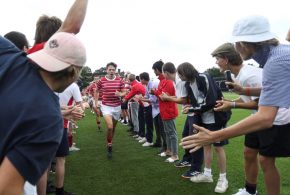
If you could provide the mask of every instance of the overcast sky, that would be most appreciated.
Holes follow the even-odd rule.
[[[88,60],[86,65],[90,67],[93,71],[103,66],[112,61],[116,63],[121,70],[128,70],[136,74],[146,71],[153,75],[151,68],[154,62],[161,59],[165,62],[172,61],[176,66],[183,62],[190,62],[201,72],[211,67],[215,66],[215,60],[209,55],[216,47],[225,42],[229,41],[233,25],[235,21],[242,17],[253,14],[259,14],[268,17],[271,25],[272,30],[279,38],[281,42],[285,42],[285,37],[290,25],[289,2],[285,0],[206,0],[199,1],[192,0],[90,0],[86,18],[80,33],[77,35],[84,43],[87,49]],[[32,46],[36,21],[41,14],[53,15],[57,16],[63,20],[74,0],[6,0],[1,2],[1,9],[0,16],[1,20],[0,33],[2,35],[13,30],[19,31],[26,34]]]

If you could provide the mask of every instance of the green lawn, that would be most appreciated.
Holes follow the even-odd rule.
[[[188,168],[176,168],[171,164],[163,162],[166,159],[157,156],[158,149],[148,147],[144,147],[127,134],[127,127],[118,123],[113,145],[113,158],[109,161],[106,156],[106,146],[105,142],[106,132],[97,132],[93,114],[87,111],[86,117],[78,123],[79,127],[75,135],[74,140],[81,149],[80,151],[72,153],[67,159],[66,167],[65,188],[78,194],[99,195],[99,194],[118,195],[122,194],[127,195],[135,194],[146,195],[156,194],[157,195],[169,194],[176,195],[206,195],[215,194],[214,190],[218,176],[218,172],[215,158],[215,154],[212,168],[214,176],[214,183],[208,184],[195,184],[185,179],[181,178],[181,174],[185,172]],[[230,144],[226,146],[227,162],[227,175],[229,182],[229,189],[225,194],[231,194],[235,192],[240,188],[244,186],[243,159],[243,137],[239,137],[230,140]],[[277,162],[281,174],[282,194],[290,194],[290,181],[289,170],[290,164],[288,159],[279,159]],[[249,115],[249,111],[237,109],[234,110],[230,124],[234,123]],[[179,138],[181,137],[185,116],[181,114],[176,121]],[[264,184],[261,172],[260,172],[258,190],[260,195],[265,195]],[[181,147],[178,154],[182,157],[183,151]],[[102,120],[102,128],[105,130],[105,126]],[[232,96],[231,94],[227,94],[226,97]]]

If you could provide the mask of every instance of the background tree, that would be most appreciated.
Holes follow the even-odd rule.
[[[90,67],[86,66],[84,66],[81,73],[80,81],[78,83],[80,87],[81,90],[89,85],[90,83],[93,79],[93,75]]]
[[[217,78],[222,77],[224,78],[224,74],[220,72],[220,69],[215,67],[213,67],[208,69],[204,72],[206,72],[212,76],[213,78]]]

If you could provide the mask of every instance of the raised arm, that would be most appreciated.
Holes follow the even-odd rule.
[[[80,30],[82,25],[85,18],[88,2],[88,0],[75,0],[74,4],[73,4],[68,13],[66,17],[59,30],[57,31],[61,32],[65,32],[77,34]]]

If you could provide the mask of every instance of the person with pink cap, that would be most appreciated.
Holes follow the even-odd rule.
[[[35,34],[35,42],[33,47],[28,50],[28,54],[31,54],[42,49],[48,40],[54,33],[59,32],[64,32],[76,34],[80,31],[82,25],[85,17],[87,8],[88,0],[75,0],[75,1],[69,10],[65,19],[63,23],[58,17],[54,16],[48,17],[50,16],[44,15],[37,20]],[[65,164],[65,158],[66,154],[57,152],[56,157],[57,155],[56,162],[56,169],[55,180],[56,186],[50,185],[47,188],[47,172],[44,173],[37,184],[37,191],[38,195],[44,195],[48,192],[54,191],[55,190],[57,195],[70,194],[64,190]],[[65,143],[65,139],[62,139],[62,142],[60,143],[59,150],[65,146],[68,146]],[[68,136],[64,132],[63,136],[64,138]],[[62,106],[63,110],[67,108]]]
[[[61,138],[63,129],[62,124],[62,118],[58,98],[53,92],[61,92],[79,77],[79,74],[86,61],[86,51],[84,46],[72,33],[58,32],[52,36],[45,45],[44,49],[27,56],[8,41],[0,36],[0,62],[1,66],[0,75],[0,86],[1,90],[0,94],[1,102],[0,104],[1,110],[6,111],[0,113],[0,124],[1,128],[0,133],[0,194],[21,194],[23,190],[24,181],[28,181],[32,184],[36,184],[40,177],[47,168],[55,154]],[[13,188],[10,187],[13,182]]]

